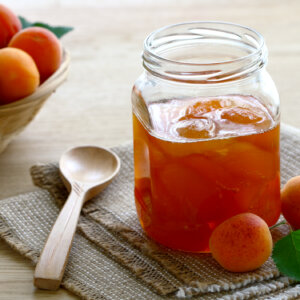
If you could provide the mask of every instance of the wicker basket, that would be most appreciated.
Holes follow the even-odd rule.
[[[38,87],[36,91],[31,95],[12,103],[0,106],[0,153],[3,152],[6,147],[12,139],[24,129],[35,116],[38,112],[44,103],[57,88],[60,85],[66,80],[68,72],[70,59],[68,52],[64,50],[62,63],[57,71],[42,84]]]

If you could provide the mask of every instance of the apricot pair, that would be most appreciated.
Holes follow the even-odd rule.
[[[220,224],[214,231],[210,239],[210,249],[214,258],[227,270],[235,272],[242,272],[254,270],[262,265],[270,255],[272,250],[272,238],[267,224],[259,216],[249,213],[244,213],[233,217]],[[281,191],[281,196],[282,214],[294,230],[300,229],[300,175],[290,179]]]
[[[61,61],[62,53],[61,46],[57,38],[52,32],[47,29],[39,27],[32,27],[21,30],[21,23],[19,19],[13,12],[3,5],[0,5],[0,49],[0,77],[0,105],[9,103],[25,97],[34,92],[41,82],[43,82],[55,72],[59,67]]]

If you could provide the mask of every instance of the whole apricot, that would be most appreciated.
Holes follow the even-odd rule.
[[[18,100],[31,94],[35,91],[39,84],[39,73],[34,61],[33,60],[30,55],[20,49],[10,48],[6,48],[0,49],[0,104],[6,104]]]
[[[39,71],[40,75],[41,82],[45,81],[49,77],[59,68],[61,62],[62,56],[62,49],[60,43],[58,39],[52,32],[47,29],[40,27],[29,27],[18,32],[11,40],[8,47],[13,47],[21,49],[31,55],[35,62]]]
[[[258,216],[251,213],[244,213],[232,217],[219,225],[212,233],[209,244],[212,255],[218,262],[223,267],[227,270],[234,272],[245,272],[254,270],[260,267],[269,257],[272,251],[272,237],[267,224],[263,219]]]
[[[300,229],[300,176],[297,176],[292,178],[286,183],[284,187],[281,191],[281,197],[282,213],[285,218],[289,224],[293,227],[294,230]]]
[[[1,4],[0,5],[0,48],[6,47],[10,41],[11,39],[22,27],[21,23],[19,19],[10,9],[5,6]]]

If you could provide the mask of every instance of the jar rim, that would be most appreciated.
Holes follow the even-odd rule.
[[[230,22],[218,21],[190,21],[188,22],[182,22],[164,26],[150,33],[144,41],[144,52],[146,51],[154,57],[162,61],[174,64],[190,66],[208,66],[224,64],[232,63],[244,60],[259,53],[264,50],[265,44],[264,39],[262,35],[257,31],[247,26],[242,25]],[[199,63],[183,62],[170,59],[161,56],[157,54],[151,50],[151,42],[155,39],[157,35],[167,30],[175,28],[182,26],[191,25],[206,25],[204,24],[211,25],[215,25],[230,26],[234,28],[244,29],[252,33],[257,37],[259,42],[258,46],[255,51],[247,55],[242,56],[234,59],[215,62],[203,63]]]
[[[227,22],[215,21],[195,21],[174,24],[162,27],[151,33],[144,41],[144,50],[142,55],[144,68],[153,75],[164,79],[184,82],[189,83],[220,83],[245,78],[250,76],[262,68],[267,63],[267,48],[262,35],[253,29],[242,25]]]

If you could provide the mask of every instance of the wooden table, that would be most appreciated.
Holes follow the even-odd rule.
[[[61,153],[68,147],[81,144],[93,144],[107,146],[113,146],[131,139],[131,106],[130,97],[132,84],[142,71],[140,55],[144,38],[155,29],[168,24],[192,20],[220,20],[238,23],[255,28],[264,35],[269,49],[269,62],[268,69],[277,85],[282,101],[282,121],[300,127],[300,74],[300,0],[257,0],[253,1],[235,0],[184,0],[180,1],[164,0],[88,0],[1,0],[2,3],[12,8],[17,14],[22,15],[33,21],[42,20],[55,25],[67,25],[74,26],[75,30],[62,39],[63,44],[70,51],[72,58],[68,81],[53,94],[32,123],[12,142],[4,153],[0,155],[0,199],[35,189],[31,181],[28,170],[30,166],[38,162],[57,161]],[[58,292],[36,291],[32,284],[33,269],[30,263],[11,249],[1,240],[0,245],[0,299],[77,299],[61,288]]]

